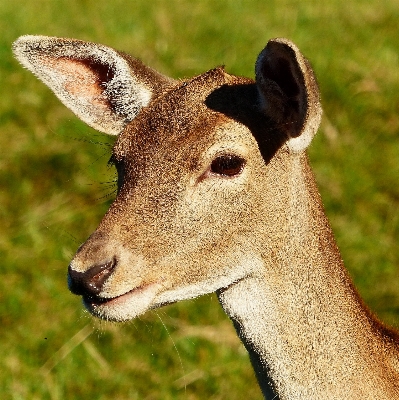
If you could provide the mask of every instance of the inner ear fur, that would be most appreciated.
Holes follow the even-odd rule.
[[[47,85],[67,107],[71,109],[77,116],[93,128],[108,134],[118,135],[128,123],[133,120],[142,108],[147,106],[156,93],[173,84],[173,80],[166,77],[147,67],[138,60],[106,46],[74,39],[68,39],[40,36],[22,36],[14,43],[13,50],[17,59]]]
[[[285,39],[274,39],[269,41],[258,57],[255,67],[256,79],[262,111],[268,115],[287,136],[287,147],[294,152],[304,151],[309,145],[319,126],[322,114],[317,83],[313,71],[308,62],[293,43]]]

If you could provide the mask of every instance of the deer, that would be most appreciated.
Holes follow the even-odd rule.
[[[78,249],[68,268],[68,284],[71,292],[82,297],[85,308],[96,317],[112,321],[128,321],[151,309],[214,292],[247,350],[263,395],[267,399],[399,399],[399,334],[379,321],[361,300],[344,265],[327,218],[307,154],[307,149],[320,125],[322,111],[318,85],[312,67],[294,43],[284,38],[270,39],[255,62],[255,80],[228,74],[223,67],[217,67],[190,79],[172,79],[146,66],[139,60],[107,46],[73,39],[38,36],[22,36],[13,43],[13,51],[19,62],[43,81],[75,115],[93,128],[109,135],[117,135],[110,160],[117,170],[117,196],[95,231]]]

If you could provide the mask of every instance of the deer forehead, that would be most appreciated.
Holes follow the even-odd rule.
[[[254,82],[248,79],[227,75],[222,68],[216,68],[190,80],[181,82],[169,91],[160,95],[145,108],[141,112],[126,128],[118,138],[113,149],[113,157],[118,161],[125,163],[130,166],[136,165],[150,164],[152,168],[164,168],[166,163],[179,164],[179,168],[194,170],[201,168],[204,159],[211,158],[221,152],[236,152],[244,156],[248,154],[248,148],[256,149],[255,139],[250,131],[241,120],[240,115],[250,112],[254,112],[257,106],[256,88]],[[239,85],[252,88],[241,93],[222,92],[224,88],[230,88],[236,92]],[[252,111],[247,111],[243,106],[244,102]],[[222,90],[221,95],[214,95]]]

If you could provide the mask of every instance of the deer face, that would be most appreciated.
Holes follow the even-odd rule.
[[[206,99],[228,76],[221,70],[215,70],[175,88],[142,112],[117,139],[111,159],[118,171],[118,195],[97,230],[79,250],[70,266],[70,287],[75,293],[83,295],[86,307],[95,314],[104,318],[120,320],[131,319],[149,308],[214,291],[240,279],[250,272],[250,264],[255,262],[256,244],[253,233],[257,230],[253,222],[257,199],[256,193],[262,180],[264,162],[256,141],[246,126],[220,114],[206,106]],[[204,89],[203,80],[213,83]]]
[[[79,249],[69,267],[69,286],[71,291],[82,296],[86,307],[95,315],[110,320],[127,320],[160,305],[209,293],[233,284],[251,274],[265,258],[264,254],[281,235],[278,231],[279,217],[283,202],[279,183],[284,170],[284,160],[306,147],[317,128],[320,112],[317,106],[311,113],[308,104],[318,104],[318,93],[308,89],[316,87],[311,71],[295,46],[285,41],[271,41],[257,60],[257,82],[228,75],[220,67],[190,80],[177,82],[156,73],[130,57],[103,46],[74,40],[39,37],[21,37],[13,47],[18,59],[52,88],[60,99],[87,123],[107,133],[116,134],[124,127],[115,144],[111,159],[118,172],[118,192],[116,198],[97,229]],[[266,230],[269,243],[260,243],[258,238],[265,237]]]

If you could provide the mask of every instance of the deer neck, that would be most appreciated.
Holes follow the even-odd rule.
[[[385,386],[386,376],[395,369],[392,362],[375,354],[389,354],[378,326],[360,300],[343,265],[323,208],[311,171],[304,156],[299,155],[292,160],[287,176],[290,181],[286,195],[286,228],[285,241],[276,252],[264,255],[254,273],[218,293],[221,304],[233,322],[238,334],[248,351],[265,398],[280,399],[369,398],[371,392],[376,394],[376,398],[384,398],[388,390]]]

